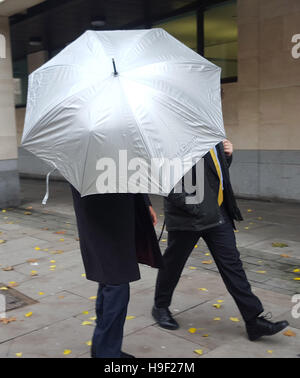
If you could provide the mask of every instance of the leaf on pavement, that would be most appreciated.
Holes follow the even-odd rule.
[[[295,337],[296,336],[296,332],[295,334],[292,330],[288,330],[284,332],[283,331],[283,335],[290,337]]]
[[[2,268],[3,271],[13,271],[14,269],[14,268],[10,266],[8,267]]]
[[[233,322],[240,322],[239,318],[235,317],[230,317],[230,320]]]
[[[9,318],[0,318],[0,323],[7,324],[8,324],[17,320],[16,317],[11,317]]]
[[[194,354],[195,353],[199,355],[203,355],[203,350],[201,349],[198,349],[194,350]]]
[[[289,246],[285,243],[277,242],[273,242],[272,245],[272,247],[277,248],[275,247],[280,248],[284,248]]]

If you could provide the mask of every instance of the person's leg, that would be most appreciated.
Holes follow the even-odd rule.
[[[234,299],[239,309],[244,320],[247,322],[255,318],[264,311],[263,307],[260,301],[253,293],[247,278],[240,258],[240,254],[237,248],[235,236],[231,220],[230,220],[224,211],[225,224],[210,229],[203,233],[203,238],[209,248],[218,268],[224,282],[229,292]]]
[[[126,317],[129,298],[129,284],[113,285],[101,285],[100,283],[99,287],[96,305],[96,310],[97,320],[92,342],[92,356],[96,358],[120,358],[121,354],[121,349],[123,337],[123,330]]]
[[[164,268],[159,270],[156,283],[155,298],[155,307],[160,308],[167,308],[170,306],[174,290],[177,285],[186,262],[199,238],[201,234],[199,232],[187,231],[170,231],[168,234],[168,246],[163,256],[164,264]]]

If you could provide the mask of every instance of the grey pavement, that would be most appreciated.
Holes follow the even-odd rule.
[[[266,311],[271,311],[274,319],[288,319],[291,337],[282,332],[271,338],[264,338],[254,343],[247,340],[241,315],[226,289],[204,242],[199,240],[187,264],[175,293],[171,309],[181,327],[176,331],[168,331],[159,328],[151,316],[156,270],[141,265],[142,279],[131,284],[131,296],[126,323],[123,350],[139,357],[195,358],[254,357],[270,358],[279,357],[300,357],[300,318],[293,316],[292,309],[297,303],[292,301],[292,297],[300,292],[300,204],[265,202],[250,200],[238,200],[246,221],[237,224],[236,238],[246,272],[254,291],[262,301]],[[25,179],[21,182],[22,202],[19,208],[0,209],[0,295],[5,295],[10,302],[5,316],[10,322],[0,321],[0,357],[19,358],[34,357],[89,358],[90,342],[92,336],[95,318],[94,308],[97,284],[86,280],[80,254],[76,223],[69,186],[64,182],[52,181],[50,185],[50,197],[46,208],[40,205],[45,192],[45,181]],[[159,222],[156,229],[159,235],[163,221],[163,206],[161,197],[152,196],[152,201],[158,215]],[[162,252],[166,248],[168,232],[164,232],[161,243]]]

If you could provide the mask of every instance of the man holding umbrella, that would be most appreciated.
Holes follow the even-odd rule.
[[[155,303],[152,311],[152,315],[161,327],[174,330],[180,327],[171,314],[169,309],[174,291],[186,262],[199,238],[203,238],[209,248],[221,275],[225,285],[235,301],[245,322],[249,340],[254,341],[263,336],[269,336],[277,333],[288,326],[288,321],[282,321],[273,323],[264,316],[260,316],[264,310],[260,301],[252,292],[240,259],[240,255],[237,249],[234,231],[234,220],[241,221],[243,219],[236,203],[229,177],[229,167],[232,161],[233,146],[229,140],[224,140],[204,156],[204,201],[199,204],[187,204],[188,194],[183,191],[179,194],[172,192],[164,201],[166,225],[168,232],[168,246],[163,257],[164,261],[164,268],[159,270],[156,286],[155,297]]]
[[[99,286],[96,304],[97,321],[92,342],[92,350],[91,354],[93,358],[124,358],[133,357],[121,351],[123,332],[129,298],[129,283],[140,279],[138,262],[147,264],[153,267],[162,267],[161,255],[153,225],[157,224],[157,218],[147,195],[139,194],[97,194],[81,198],[79,192],[71,186],[79,233],[81,251],[86,272],[87,279],[98,282]]]

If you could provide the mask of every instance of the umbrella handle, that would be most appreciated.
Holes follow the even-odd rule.
[[[113,58],[112,60],[114,71],[114,76],[118,76],[118,73],[116,67],[115,61]]]

